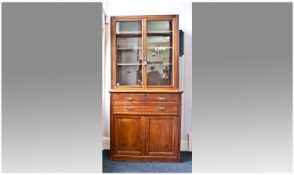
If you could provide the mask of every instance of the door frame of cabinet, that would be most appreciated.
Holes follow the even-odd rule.
[[[179,89],[179,25],[178,21],[179,15],[144,15],[142,16],[112,16],[111,19],[111,60],[112,64],[111,79],[111,88],[115,90],[158,90],[156,89],[165,90],[175,90]],[[142,76],[143,86],[116,86],[116,22],[137,21],[141,21],[142,23],[142,51],[141,56],[147,55],[147,21],[162,21],[167,20],[172,21],[173,35],[172,33],[173,38],[172,42],[173,42],[173,84],[172,86],[147,86],[147,66],[143,66],[143,57],[142,60]]]

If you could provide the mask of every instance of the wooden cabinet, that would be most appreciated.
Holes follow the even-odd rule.
[[[111,18],[111,36],[112,78],[111,101],[110,136],[111,152],[110,159],[120,161],[161,161],[176,162],[180,161],[180,137],[181,115],[181,96],[182,92],[179,88],[179,77],[178,69],[179,65],[178,26],[178,15],[157,15],[155,16],[116,16]]]

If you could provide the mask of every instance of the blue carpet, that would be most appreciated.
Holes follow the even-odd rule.
[[[150,162],[123,162],[113,161],[109,160],[109,150],[104,150],[103,153],[103,172],[106,173],[192,173],[192,152],[181,152],[181,162],[179,163],[172,163]]]

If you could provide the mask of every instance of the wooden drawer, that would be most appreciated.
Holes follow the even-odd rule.
[[[120,94],[112,94],[112,99],[113,103],[132,103],[145,102],[145,96],[144,94],[134,93],[122,93]]]
[[[146,94],[146,102],[179,102],[179,95],[177,94],[164,94],[158,93],[160,94]]]
[[[113,113],[117,113],[130,114],[134,113],[143,114],[177,114],[178,112],[178,107],[176,106],[172,106],[173,105],[169,106],[113,106]]]

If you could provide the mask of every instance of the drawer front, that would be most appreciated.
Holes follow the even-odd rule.
[[[130,114],[134,113],[145,114],[177,114],[178,112],[178,107],[176,106],[162,106],[158,105],[160,106],[113,106],[113,113],[117,113]]]
[[[146,94],[146,102],[179,102],[179,95],[177,94]]]
[[[112,99],[113,103],[132,103],[145,102],[145,96],[144,94],[128,93],[123,93],[121,94],[112,94]]]

